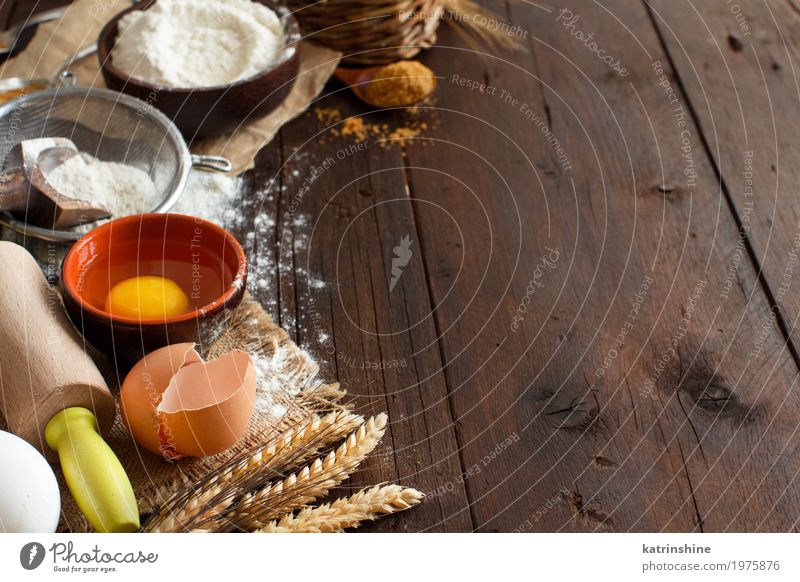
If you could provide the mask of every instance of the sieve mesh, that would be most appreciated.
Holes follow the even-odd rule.
[[[27,95],[0,107],[0,152],[3,173],[11,170],[19,162],[9,155],[14,146],[23,140],[45,137],[61,137],[71,139],[79,150],[104,161],[123,163],[136,167],[148,173],[155,184],[161,203],[155,208],[140,208],[138,212],[167,211],[177,200],[185,184],[191,164],[191,158],[181,135],[172,123],[149,104],[129,96],[107,90],[76,88],[59,88]],[[78,237],[68,231],[54,231],[66,234],[64,240],[73,240]]]

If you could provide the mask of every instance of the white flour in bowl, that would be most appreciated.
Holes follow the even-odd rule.
[[[276,14],[264,5],[248,0],[218,0],[198,2],[194,0],[159,0],[153,7],[143,11],[133,11],[120,20],[117,42],[111,53],[112,63],[127,74],[155,85],[173,88],[198,88],[222,86],[251,77],[270,68],[278,57],[285,43],[283,28]]]

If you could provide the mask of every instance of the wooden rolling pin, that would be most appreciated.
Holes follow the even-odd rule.
[[[96,530],[108,532],[137,530],[139,523],[135,497],[123,468],[99,433],[108,431],[113,423],[116,411],[113,396],[95,364],[86,353],[83,342],[69,321],[54,289],[50,287],[35,260],[24,248],[12,243],[0,241],[0,339],[0,409],[11,431],[32,444],[52,460],[53,451],[57,451],[65,478],[74,498]]]

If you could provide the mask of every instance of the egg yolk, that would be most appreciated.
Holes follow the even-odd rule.
[[[173,280],[157,276],[142,276],[127,279],[117,284],[112,288],[105,301],[105,310],[113,315],[141,319],[161,319],[181,314],[187,311],[189,306],[189,299],[187,295]]]

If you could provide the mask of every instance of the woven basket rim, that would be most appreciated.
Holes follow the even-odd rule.
[[[329,0],[321,2],[313,0],[287,0],[287,4],[300,23],[304,37],[344,53],[343,62],[347,64],[379,64],[412,57],[435,44],[437,29],[444,11],[444,0]]]

